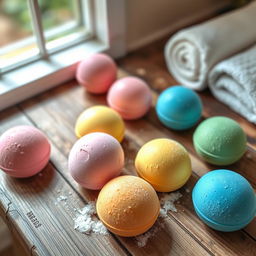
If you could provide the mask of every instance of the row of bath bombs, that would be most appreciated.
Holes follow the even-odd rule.
[[[134,236],[143,233],[153,225],[158,216],[160,207],[158,197],[155,191],[166,192],[177,190],[185,184],[191,175],[191,161],[185,148],[178,142],[164,138],[151,140],[139,150],[135,160],[135,166],[138,174],[141,178],[129,175],[119,176],[124,165],[124,153],[120,143],[124,137],[125,127],[123,119],[136,119],[144,115],[150,108],[152,100],[149,88],[145,82],[135,77],[127,77],[116,81],[116,67],[112,59],[102,54],[96,54],[81,62],[77,71],[77,78],[90,93],[104,93],[108,91],[107,100],[111,108],[104,106],[94,106],[85,110],[78,118],[75,127],[75,133],[79,139],[72,148],[69,157],[69,170],[73,178],[82,186],[88,189],[101,189],[97,202],[97,212],[99,217],[109,230],[116,234],[123,236]],[[214,170],[201,177],[193,189],[192,198],[195,210],[204,223],[217,230],[224,231],[232,231],[241,229],[252,220],[256,212],[256,201],[254,192],[247,180],[237,173],[227,170]],[[8,174],[15,177],[30,177],[43,169],[49,160],[50,154],[50,144],[44,134],[36,128],[28,126],[17,126],[6,131],[0,138],[0,168]],[[246,136],[237,122],[225,117],[213,117],[202,122],[195,131],[193,138],[194,145],[197,152],[205,161],[217,165],[228,165],[240,159],[246,149]],[[201,117],[202,107],[201,101],[197,94],[191,90],[180,86],[175,86],[164,90],[157,100],[156,111],[160,121],[166,126],[175,130],[182,130],[190,128],[198,122]]]

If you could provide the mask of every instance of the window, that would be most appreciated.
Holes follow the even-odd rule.
[[[48,54],[80,41],[89,39],[92,34],[89,20],[87,19],[88,15],[86,12],[82,12],[83,9],[88,10],[88,1],[72,0],[59,0],[49,1],[41,0],[37,1],[15,0],[1,0],[0,22],[2,18],[0,30],[2,41],[0,44],[0,68],[3,73],[13,69],[25,63],[31,62],[36,59],[47,58]]]
[[[95,52],[106,51],[115,57],[125,54],[124,33],[124,0],[11,0],[0,0],[0,110],[52,87],[74,77],[75,70],[77,62],[84,58],[90,53]]]

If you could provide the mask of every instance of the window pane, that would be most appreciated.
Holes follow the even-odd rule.
[[[76,0],[57,0],[51,1],[39,0],[40,10],[41,8],[42,22],[45,36],[47,44],[47,49],[53,49],[73,40],[74,40],[74,34],[78,32],[83,31],[84,27],[81,26],[81,18],[79,5],[80,1]]]
[[[30,15],[28,7],[26,0],[0,0],[0,68],[5,68],[13,64],[18,62],[23,61],[29,57],[37,55],[39,51],[36,45],[36,40],[33,34]]]

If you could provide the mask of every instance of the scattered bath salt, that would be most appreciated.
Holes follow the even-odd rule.
[[[60,193],[62,191],[58,190],[57,189],[57,193]]]
[[[143,234],[136,236],[135,235],[135,239],[137,243],[138,247],[144,247],[147,243],[148,239],[152,237],[158,232],[159,228],[158,226],[154,225],[152,228]]]
[[[190,193],[190,189],[186,188],[185,191],[188,193]]]
[[[167,82],[166,81],[164,78],[156,78],[155,81],[156,85],[161,86],[166,86]]]
[[[252,155],[249,153],[247,153],[246,156],[248,159],[252,159]]]
[[[77,214],[76,218],[74,218],[74,229],[82,233],[88,234],[94,233],[104,235],[108,235],[108,230],[98,218],[96,212],[96,206],[94,201],[92,201],[87,204],[84,208],[78,209],[74,208],[74,210]],[[172,193],[163,193],[159,203],[161,204],[160,215],[162,217],[166,217],[169,210],[176,212],[178,211],[173,203],[183,196],[180,192],[174,192]],[[144,247],[147,243],[150,238],[156,235],[156,234],[161,226],[160,224],[158,225],[154,225],[150,230],[143,234],[135,237],[135,241],[137,242],[138,247]],[[64,200],[64,204],[69,197],[61,195],[57,198],[57,202],[55,204]],[[72,191],[67,194],[72,195]]]
[[[177,210],[174,204],[174,202],[178,200],[178,199],[182,197],[182,194],[179,192],[174,192],[172,193],[165,193],[160,200],[161,209],[160,210],[160,216],[163,217],[167,217],[167,214],[169,210],[174,211],[172,212],[177,212]]]
[[[71,191],[67,194],[72,195],[72,192]]]
[[[82,209],[77,211],[80,213],[77,216],[74,220],[74,229],[75,229],[82,233],[88,234],[95,233],[105,235],[109,234],[106,228],[101,221],[97,218],[96,213],[96,209],[95,202],[90,202]]]
[[[66,201],[67,199],[67,197],[62,195],[61,195],[57,198],[57,202]]]
[[[136,71],[138,75],[144,76],[146,74],[146,70],[143,68],[138,68]]]

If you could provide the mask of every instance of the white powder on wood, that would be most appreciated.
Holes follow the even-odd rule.
[[[179,192],[174,192],[172,193],[164,193],[161,198],[160,201],[161,208],[160,211],[160,216],[163,217],[167,217],[168,215],[168,211],[178,212],[174,204],[174,202],[178,200],[178,199],[182,197],[182,194]]]
[[[159,226],[154,225],[151,229],[146,232],[145,233],[135,237],[136,242],[139,248],[140,247],[144,247],[147,243],[150,238],[156,235],[156,234],[159,230],[160,229]]]
[[[106,228],[101,221],[97,218],[96,213],[96,211],[95,202],[90,202],[82,209],[77,211],[80,213],[77,216],[74,220],[74,228],[80,232],[83,233],[88,234],[95,233],[105,235],[109,234]]]
[[[60,195],[57,199],[57,202],[66,201],[67,200],[67,196]]]

